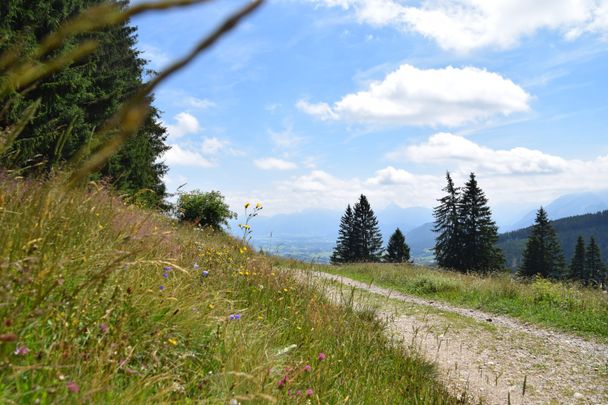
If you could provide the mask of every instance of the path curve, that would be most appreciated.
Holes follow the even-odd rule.
[[[471,401],[489,404],[546,404],[595,404],[608,405],[608,344],[598,342],[526,323],[510,317],[457,307],[445,303],[423,299],[336,275],[320,272],[305,272],[317,281],[322,280],[331,281],[361,292],[355,299],[355,305],[374,305],[381,317],[385,318],[394,337],[415,348],[429,360],[436,363],[442,379],[455,395],[465,394]],[[337,294],[337,289],[326,284],[326,293],[335,301],[345,294]]]

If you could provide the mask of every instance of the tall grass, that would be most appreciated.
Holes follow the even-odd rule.
[[[128,206],[93,183],[85,190],[66,190],[60,181],[43,182],[2,177],[0,181],[0,362],[0,403],[141,403],[190,402],[221,403],[236,402],[386,403],[439,404],[456,402],[435,379],[433,368],[414,354],[392,344],[383,334],[384,326],[366,313],[333,305],[311,286],[298,284],[285,273],[274,270],[267,258],[257,256],[227,235],[185,227],[156,214]]]
[[[354,264],[342,266],[312,266],[314,269],[347,276],[359,280],[391,288],[397,291],[426,298],[439,300],[465,307],[474,308],[499,314],[506,314],[527,321],[554,327],[586,336],[594,336],[608,341],[608,295],[603,292],[570,283],[561,283],[538,279],[528,282],[515,279],[509,274],[498,274],[487,276],[470,275],[406,264],[401,265],[379,264]],[[283,262],[288,265],[301,266],[301,264]]]

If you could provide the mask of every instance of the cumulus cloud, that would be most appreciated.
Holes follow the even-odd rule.
[[[186,135],[193,134],[200,132],[202,128],[197,118],[191,114],[186,112],[181,112],[174,117],[175,124],[165,124],[169,137],[174,139],[182,137]]]
[[[566,39],[573,39],[585,32],[594,32],[605,36],[608,31],[608,1],[603,0],[423,0],[417,5],[409,5],[403,0],[312,0],[313,2],[331,7],[341,7],[346,10],[351,10],[359,22],[379,27],[390,26],[405,31],[416,32],[434,41],[442,48],[459,52],[465,52],[484,47],[507,48],[515,46],[523,37],[530,36],[542,29],[554,30],[562,33]]]
[[[210,138],[204,138],[202,145],[202,153],[210,155],[214,155],[227,147],[229,143],[228,141],[222,140],[216,137],[212,137]]]
[[[170,145],[170,149],[164,154],[163,159],[168,166],[189,166],[206,168],[215,167],[214,163],[206,158],[199,152],[186,148],[176,144]]]
[[[268,157],[270,158],[265,158],[254,160],[254,165],[258,168],[262,170],[291,170],[297,168],[296,164],[292,162],[276,158]]]
[[[569,163],[564,158],[547,154],[540,151],[521,147],[505,150],[496,150],[479,145],[461,136],[448,133],[439,133],[432,136],[424,143],[405,147],[389,153],[388,158],[392,160],[398,160],[404,158],[412,162],[430,164],[444,164],[455,165],[464,169],[483,172],[487,174],[549,174],[562,172],[569,168]]]
[[[508,115],[529,110],[530,95],[519,86],[498,74],[473,67],[456,68],[450,66],[440,69],[419,69],[405,63],[381,81],[371,83],[367,89],[347,95],[331,106],[326,103],[312,104],[301,99],[296,105],[300,110],[324,120],[343,120],[349,122],[402,125],[456,126],[489,118],[495,115]]]

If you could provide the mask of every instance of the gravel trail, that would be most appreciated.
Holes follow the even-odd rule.
[[[608,405],[608,344],[598,342],[530,324],[505,316],[493,315],[482,311],[461,308],[400,293],[340,276],[319,272],[306,272],[317,284],[325,279],[324,287],[326,294],[335,301],[353,300],[356,306],[374,306],[380,316],[387,320],[392,337],[415,349],[429,360],[436,363],[441,378],[456,396],[466,395],[471,403],[500,404],[593,404]]]

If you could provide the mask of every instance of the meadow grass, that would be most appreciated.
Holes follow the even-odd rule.
[[[590,336],[608,342],[608,295],[596,289],[585,288],[577,284],[554,282],[542,279],[536,279],[528,282],[515,279],[512,275],[504,273],[482,276],[452,272],[439,269],[407,264],[353,264],[340,266],[320,265],[305,265],[299,262],[275,258],[275,263],[285,266],[304,268],[346,276],[356,280],[371,283],[407,294],[454,304],[461,307],[478,309],[497,314],[509,315],[530,322],[548,326],[575,333],[582,336]]]
[[[392,343],[384,334],[385,327],[372,313],[333,305],[313,285],[299,284],[286,273],[274,270],[270,259],[257,255],[226,234],[195,229],[154,213],[129,206],[92,183],[87,190],[67,190],[58,179],[45,182],[0,177],[0,315],[0,403],[266,403],[380,403],[445,404],[457,402],[436,379],[434,368],[411,352]]]

